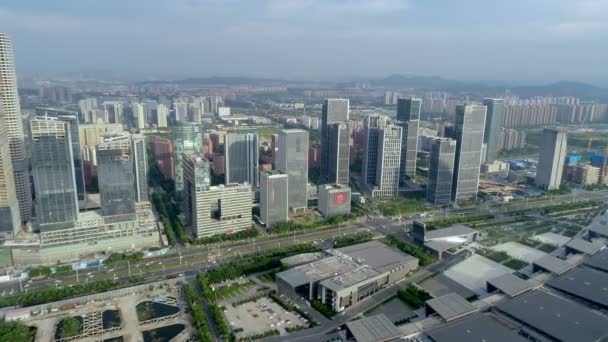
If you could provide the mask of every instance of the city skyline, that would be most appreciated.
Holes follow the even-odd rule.
[[[115,1],[73,3],[65,0],[55,1],[51,5],[42,2],[9,0],[0,6],[0,20],[19,43],[16,47],[19,74],[91,73],[107,77],[118,76],[128,79],[164,78],[169,79],[216,75],[240,75],[288,78],[323,79],[358,76],[384,76],[395,73],[433,75],[466,80],[541,82],[572,80],[608,85],[608,74],[600,57],[606,53],[606,47],[601,42],[608,29],[601,15],[608,9],[606,3],[598,0],[525,2],[521,0],[494,4],[490,10],[479,0],[455,4],[445,1],[433,4],[414,0],[381,0],[375,1],[351,0],[322,2],[318,0],[298,1],[291,0],[229,1],[200,0],[178,1],[132,1],[126,4]],[[327,51],[319,56],[307,53],[314,48]],[[172,20],[173,25],[153,25]],[[450,63],[445,63],[445,54],[450,55]],[[403,50],[402,45],[416,48]],[[44,50],[45,59],[38,58]],[[113,58],[104,58],[110,52]],[[532,55],[535,59],[521,58]]]

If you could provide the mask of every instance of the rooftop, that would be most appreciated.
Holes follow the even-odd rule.
[[[297,286],[321,280],[347,272],[358,267],[359,265],[352,261],[347,259],[335,256],[333,256],[305,264],[277,274],[281,278],[292,286]]]
[[[604,215],[598,215],[598,216],[594,218],[592,222],[587,228],[589,231],[600,235],[608,237],[608,218]]]
[[[584,240],[580,238],[574,238],[565,244],[566,247],[574,250],[581,253],[592,255],[599,251],[603,246],[598,244],[595,244],[591,242]]]
[[[347,327],[357,342],[380,342],[390,340],[399,337],[401,334],[400,330],[383,314],[380,314],[345,323]]]
[[[476,312],[478,309],[461,296],[455,293],[450,293],[443,296],[431,299],[426,301],[427,311],[428,314],[430,308],[432,312],[436,312],[440,316],[448,322],[455,319],[460,318],[469,314]]]
[[[604,249],[604,250],[597,253],[585,261],[585,265],[601,270],[605,272],[608,272],[608,249]]]
[[[559,275],[571,269],[575,265],[572,265],[563,260],[551,255],[547,255],[532,262],[535,268],[537,267],[552,273]]]
[[[351,270],[336,276],[322,281],[321,285],[330,289],[337,291],[350,287],[368,279],[375,277],[381,274],[381,273],[373,269],[368,266],[362,266],[356,269]]]
[[[323,253],[302,253],[304,254],[300,254],[288,257],[281,259],[281,263],[286,265],[289,266],[295,266],[307,263],[316,261],[322,258],[323,257]]]
[[[585,267],[578,267],[548,282],[549,286],[604,307],[608,308],[608,273]]]
[[[337,249],[338,252],[345,254],[363,264],[368,265],[375,270],[382,273],[390,271],[403,265],[417,260],[416,258],[407,254],[403,253],[377,241],[372,241]]]
[[[467,226],[459,224],[457,224],[446,228],[431,230],[426,231],[425,236],[425,240],[441,239],[444,238],[456,236],[469,235],[477,232],[477,231]]]
[[[509,296],[514,297],[541,285],[538,283],[532,281],[534,280],[525,280],[518,277],[513,274],[509,273],[492,279],[487,280],[487,284],[495,288]]]
[[[542,291],[537,290],[522,295],[496,306],[499,311],[520,322],[557,340],[568,342],[591,341],[600,341],[608,336],[608,318],[595,313],[581,305]]]
[[[442,325],[427,332],[432,341],[437,342],[468,341],[505,342],[524,342],[528,340],[517,334],[513,327],[501,320],[497,316],[490,314],[476,315]]]

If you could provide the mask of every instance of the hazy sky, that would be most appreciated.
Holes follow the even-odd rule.
[[[568,79],[608,84],[608,0],[1,0],[0,5],[0,30],[13,34],[18,73],[41,73],[109,71],[128,77],[157,77],[174,78],[219,75],[233,75],[311,79],[353,76],[384,76],[394,73],[407,73],[473,80],[507,80],[541,82]]]

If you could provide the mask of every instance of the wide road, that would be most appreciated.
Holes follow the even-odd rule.
[[[20,294],[21,289],[25,292],[45,290],[52,287],[60,287],[106,280],[124,280],[134,277],[143,278],[145,282],[151,282],[192,272],[197,273],[205,269],[216,266],[220,262],[272,248],[329,239],[345,234],[351,234],[371,229],[360,223],[351,223],[341,226],[323,230],[299,232],[294,235],[255,239],[236,245],[220,244],[201,247],[199,246],[186,249],[182,247],[177,253],[161,258],[146,259],[135,263],[123,263],[113,266],[104,266],[94,269],[82,270],[76,273],[72,272],[64,275],[57,275],[43,279],[20,283],[18,282],[0,283],[0,298]]]

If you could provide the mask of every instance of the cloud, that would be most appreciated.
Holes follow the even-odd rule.
[[[377,15],[401,11],[408,8],[409,0],[269,0],[266,8],[269,14],[277,16],[294,15],[308,16],[313,15],[332,16],[337,14],[340,15]]]

